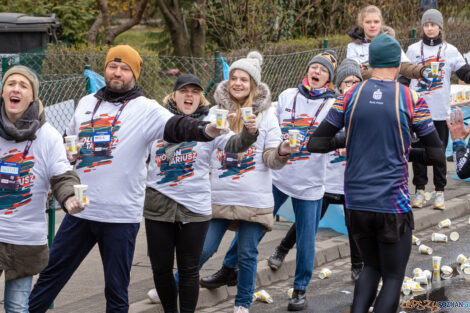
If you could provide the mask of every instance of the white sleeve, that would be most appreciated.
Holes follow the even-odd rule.
[[[69,122],[68,126],[67,126],[65,131],[67,136],[76,135],[77,135],[76,118],[76,114],[74,114],[73,113],[72,118]]]
[[[47,161],[47,176],[50,180],[51,177],[63,174],[68,171],[72,170],[72,167],[66,157],[66,152],[61,135],[53,127],[46,123],[43,127],[47,127],[47,131],[48,133],[47,138],[48,138],[46,151],[42,151],[44,156]]]
[[[401,51],[401,59],[400,63],[408,62],[411,63],[410,59],[407,56],[404,52],[402,48]]]
[[[461,53],[455,48],[455,53],[451,64],[452,72],[456,72],[458,70],[463,66],[467,64]]]
[[[146,99],[145,108],[142,113],[144,116],[143,121],[143,125],[141,127],[144,137],[149,144],[154,141],[159,139],[163,139],[164,131],[167,122],[173,115],[173,114],[153,100]]]
[[[406,57],[410,60],[410,63],[413,58],[413,53],[411,47],[412,46],[409,46],[406,53]]]
[[[356,49],[354,49],[354,43],[349,43],[347,47],[347,54],[346,56],[347,58],[355,60],[359,65],[361,65],[361,61],[358,54]]]
[[[265,123],[266,127],[266,133],[264,145],[264,149],[273,148],[277,148],[282,141],[282,135],[278,120],[275,115],[272,109],[268,109],[264,118],[263,123]]]

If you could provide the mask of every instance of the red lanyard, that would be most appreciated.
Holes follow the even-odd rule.
[[[116,114],[111,127],[111,133],[118,120],[120,115],[125,107],[129,101],[130,100],[126,100],[121,106]],[[102,101],[103,100],[98,100],[93,111],[91,119],[91,126],[94,132],[94,116],[96,113]]]
[[[29,151],[32,144],[32,140],[29,140],[26,145],[25,148],[25,149],[22,156],[22,163],[26,157],[27,156]]]
[[[318,116],[326,103],[328,99],[329,98],[325,98],[317,110],[307,130],[307,132],[311,130]],[[291,124],[294,124],[295,120],[296,101],[299,93],[298,91],[294,98],[293,104],[291,112]],[[307,98],[307,102],[308,104],[308,100]]]

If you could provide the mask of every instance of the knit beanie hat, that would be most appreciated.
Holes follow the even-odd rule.
[[[257,51],[252,51],[248,53],[247,58],[240,59],[232,63],[229,69],[229,76],[233,70],[238,69],[242,70],[248,73],[253,79],[258,86],[261,81],[261,67],[263,60],[262,55]]]
[[[361,74],[360,70],[360,66],[355,60],[351,59],[344,59],[341,63],[336,72],[336,82],[335,87],[338,88],[346,77],[353,75],[357,77],[362,81],[363,80]]]
[[[131,69],[133,73],[136,80],[139,78],[140,73],[140,69],[143,63],[143,62],[138,52],[129,45],[119,45],[109,49],[105,62],[105,69],[110,61],[122,62],[126,63]]]
[[[369,46],[369,62],[371,67],[376,68],[390,68],[399,67],[401,60],[401,48],[397,40],[389,35],[385,34],[380,34],[372,40]]]
[[[332,82],[334,78],[334,73],[337,66],[337,54],[332,50],[327,50],[317,55],[310,60],[306,68],[306,72],[307,72],[312,63],[317,63],[321,64],[327,68],[329,72],[329,82]]]
[[[21,65],[16,65],[18,66],[14,66],[7,71],[4,75],[1,82],[2,86],[1,90],[3,94],[3,87],[8,77],[14,74],[19,74],[27,78],[30,82],[32,86],[33,92],[33,99],[36,100],[38,99],[39,89],[39,77],[37,73],[33,70],[25,66]]]
[[[429,10],[425,11],[422,17],[421,24],[421,26],[425,26],[423,25],[427,23],[432,23],[436,24],[441,28],[439,29],[443,30],[443,17],[440,11],[439,11],[435,9],[427,9]]]

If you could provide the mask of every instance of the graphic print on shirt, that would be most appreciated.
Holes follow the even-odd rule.
[[[311,154],[307,149],[307,144],[310,137],[318,126],[318,122],[315,122],[311,130],[308,132],[308,128],[313,118],[306,114],[301,114],[295,117],[294,124],[291,123],[291,119],[284,119],[281,124],[282,140],[289,140],[289,136],[288,133],[290,129],[296,129],[300,131],[299,136],[299,142],[303,143],[301,149],[298,153],[292,154],[287,163],[288,164],[292,164],[296,162],[310,159]]]
[[[445,73],[445,69],[444,68],[445,64],[445,60],[441,56],[439,59],[439,63],[438,76],[432,80],[429,87],[425,88],[426,83],[421,83],[421,81],[425,79],[419,79],[417,85],[418,89],[416,91],[421,93],[422,91],[426,95],[430,94],[432,91],[437,90],[443,88],[443,81]],[[427,68],[431,68],[431,62],[436,62],[438,57],[434,56],[430,57],[425,59],[425,63],[424,64]],[[419,56],[417,56],[418,59],[422,58]]]
[[[10,162],[20,164],[19,186],[18,186],[17,190],[10,190],[0,189],[0,214],[7,215],[17,212],[19,208],[31,202],[31,196],[32,198],[31,190],[34,184],[35,177],[31,172],[31,170],[34,166],[34,156],[29,155],[22,161],[23,151],[14,150],[9,151],[0,157],[0,161],[5,162]]]
[[[185,179],[194,175],[194,164],[197,158],[197,152],[192,149],[197,145],[197,141],[188,142],[184,142],[175,152],[170,163],[165,154],[165,149],[163,148],[164,142],[159,140],[156,145],[155,161],[160,170],[159,176],[162,177],[156,184],[163,184],[171,182],[170,186],[176,186],[182,183]]]
[[[111,164],[113,159],[112,152],[116,147],[118,140],[115,134],[120,128],[121,121],[117,122],[112,130],[111,127],[115,117],[107,114],[101,114],[100,116],[94,119],[94,132],[101,131],[111,131],[111,151],[111,155],[107,156],[94,156],[92,153],[92,137],[93,129],[91,126],[91,120],[81,123],[78,136],[79,142],[83,144],[82,148],[80,150],[80,154],[77,160],[77,169],[86,168],[84,171],[89,172],[96,169],[96,167]]]
[[[332,153],[331,153],[329,162],[333,164],[338,163],[342,163],[343,166],[347,165],[346,164],[346,157],[340,155],[339,150],[336,150]]]
[[[256,162],[254,160],[256,154],[256,150],[257,150],[255,146],[251,146],[244,154],[242,159],[238,161],[238,166],[227,166],[224,161],[227,159],[227,154],[223,150],[217,149],[216,152],[217,159],[219,160],[221,167],[217,168],[223,171],[219,178],[230,177],[234,180],[241,178],[246,173],[254,170],[256,166],[255,167]],[[232,153],[228,155],[233,155]]]

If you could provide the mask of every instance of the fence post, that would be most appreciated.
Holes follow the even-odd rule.
[[[220,53],[217,49],[214,53],[214,81],[216,84],[220,82],[220,61],[219,63],[220,57]]]
[[[90,80],[87,76],[86,91],[86,93],[89,94],[91,93],[91,85]],[[91,66],[88,64],[85,65],[85,70],[91,70]]]
[[[416,39],[417,33],[417,31],[414,27],[412,30],[412,37],[413,43],[415,43],[417,38]]]
[[[324,49],[328,49],[328,38],[325,38],[324,41]]]
[[[51,248],[54,239],[55,233],[55,201],[52,195],[48,202],[48,207],[46,211],[48,216],[48,236],[47,234],[49,248]],[[54,308],[54,303],[53,302],[50,306],[50,310]]]
[[[3,78],[3,74],[9,69],[9,57],[4,56],[6,57],[1,57],[2,61],[2,66],[1,68],[2,76]]]

